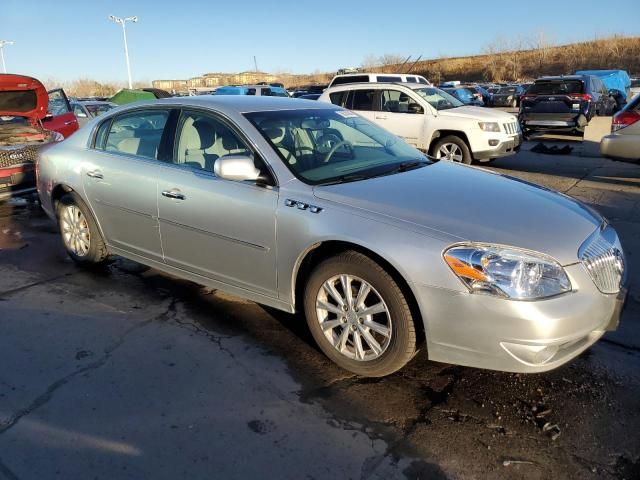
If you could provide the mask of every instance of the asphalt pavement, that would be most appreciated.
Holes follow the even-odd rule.
[[[106,268],[90,271],[78,269],[64,253],[55,227],[34,203],[19,201],[0,205],[0,479],[204,479],[289,478],[293,479],[490,478],[563,479],[640,478],[640,281],[640,166],[596,158],[532,153],[532,141],[517,156],[498,160],[485,168],[544,185],[580,199],[604,213],[620,233],[631,273],[630,297],[619,328],[575,360],[553,372],[533,375],[509,374],[429,362],[421,353],[400,373],[381,379],[364,379],[338,369],[316,349],[302,318],[276,311],[172,277],[123,259],[116,259]]]

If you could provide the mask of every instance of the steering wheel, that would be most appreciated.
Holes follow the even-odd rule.
[[[333,154],[342,146],[344,146],[348,147],[349,153],[352,159],[356,157],[354,157],[354,153],[353,144],[350,142],[345,140],[341,140],[332,147],[326,155],[324,159],[324,163],[328,163]]]

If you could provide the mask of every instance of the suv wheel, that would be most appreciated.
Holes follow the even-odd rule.
[[[449,135],[439,140],[435,145],[433,149],[433,152],[436,159],[441,159],[468,164],[472,164],[472,158],[470,150],[464,141],[460,137],[453,135]]]
[[[417,352],[414,320],[405,297],[395,281],[383,268],[368,257],[358,252],[348,251],[324,261],[313,270],[305,289],[304,304],[306,319],[312,334],[318,345],[327,356],[342,368],[363,376],[378,377],[390,374],[403,367]]]
[[[86,265],[102,263],[108,257],[108,251],[96,223],[87,207],[77,194],[72,192],[64,195],[59,201],[56,209],[59,228],[63,243],[69,255],[76,263]]]

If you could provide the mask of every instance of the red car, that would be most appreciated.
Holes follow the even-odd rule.
[[[31,192],[35,190],[35,162],[38,149],[51,142],[59,141],[72,134],[79,128],[77,120],[71,109],[69,102],[63,90],[58,89],[47,92],[41,82],[34,78],[20,75],[0,74],[0,200],[12,196]]]

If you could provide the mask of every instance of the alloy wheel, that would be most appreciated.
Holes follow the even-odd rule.
[[[463,162],[463,153],[461,148],[457,145],[453,143],[445,143],[440,146],[436,153],[436,158],[448,160],[456,162]]]
[[[317,319],[326,338],[337,351],[348,358],[359,361],[367,361],[374,360],[382,356],[389,346],[392,335],[392,323],[388,308],[380,294],[367,282],[359,277],[344,274],[335,276],[324,282],[317,295],[316,302]]]
[[[67,248],[75,255],[82,257],[88,254],[90,247],[90,232],[88,223],[82,211],[75,205],[66,205],[62,211],[60,222],[63,240]]]

